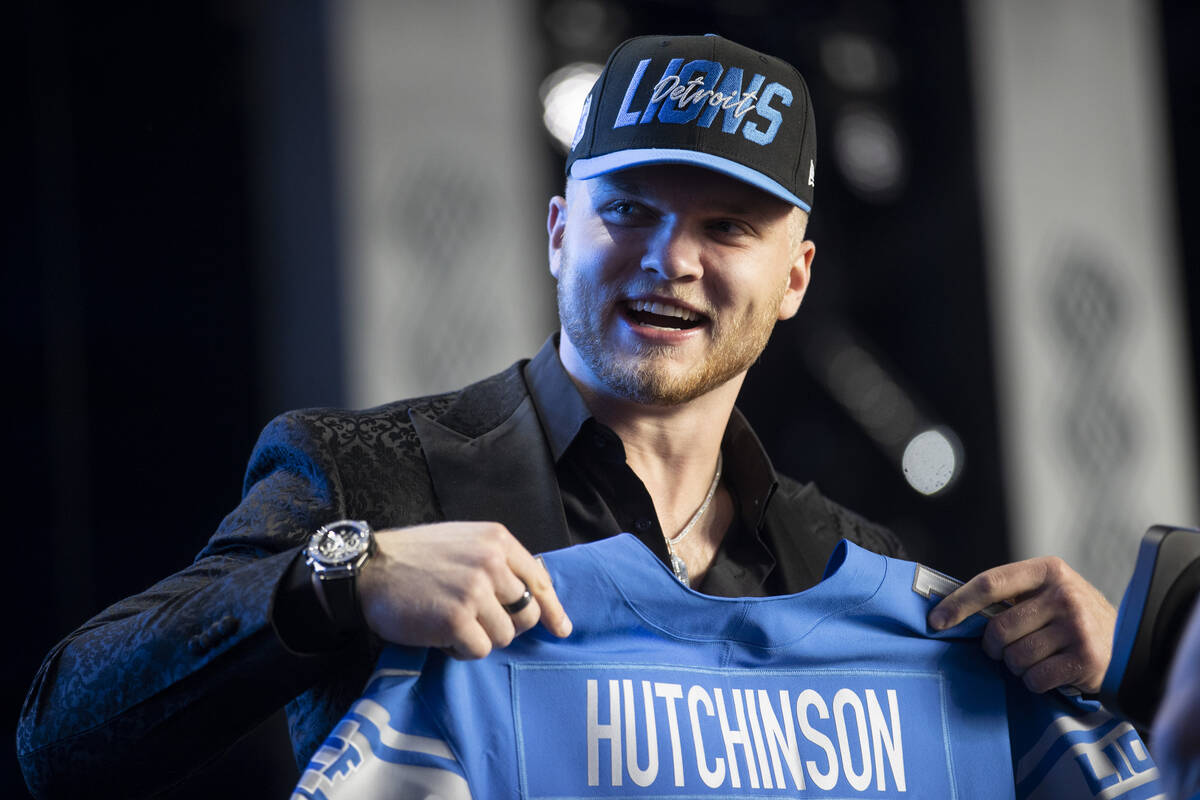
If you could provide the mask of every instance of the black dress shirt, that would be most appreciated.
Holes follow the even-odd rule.
[[[554,459],[568,530],[573,544],[594,541],[624,532],[633,533],[667,564],[668,552],[660,523],[647,488],[627,464],[624,445],[615,433],[592,416],[553,348],[543,348],[525,369],[529,387]],[[702,583],[692,588],[708,594],[724,596],[763,596],[775,593],[769,583],[776,561],[761,536],[763,511],[778,482],[765,451],[740,413],[734,410],[721,445],[725,461],[723,482],[734,498],[735,516]]]

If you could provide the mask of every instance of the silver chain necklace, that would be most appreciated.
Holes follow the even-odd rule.
[[[705,498],[678,534],[669,538],[664,535],[664,539],[667,545],[671,569],[679,581],[685,586],[691,587],[685,562],[675,554],[674,547],[686,537],[704,514],[712,501],[720,481],[723,463],[723,455],[719,450],[716,469]]]

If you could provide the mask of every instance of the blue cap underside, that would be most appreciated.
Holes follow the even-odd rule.
[[[645,148],[641,149],[629,149],[590,158],[576,160],[571,167],[571,176],[577,179],[585,179],[636,166],[674,163],[701,166],[737,179],[763,190],[800,208],[806,212],[810,212],[811,206],[778,182],[753,169],[728,159],[697,151],[681,149]]]

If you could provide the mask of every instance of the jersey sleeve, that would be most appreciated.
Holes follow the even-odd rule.
[[[1007,699],[1010,740],[1017,800],[1072,800],[1076,798],[1112,800],[1146,800],[1166,798],[1157,768],[1146,746],[1135,729],[1126,721],[1113,715],[1097,703],[1067,697],[1055,692],[1039,695],[1030,692],[1015,679],[1008,684]]]
[[[351,708],[313,756],[292,795],[292,800],[339,800],[343,798],[358,800],[397,800],[414,797],[439,797],[445,800],[469,800],[472,796],[464,768],[435,722],[428,716],[416,695],[415,684],[420,675],[418,670],[381,668],[371,680],[364,695]]]

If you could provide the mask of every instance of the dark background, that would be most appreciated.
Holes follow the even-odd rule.
[[[260,427],[287,407],[344,402],[337,319],[301,327],[280,315],[281,305],[335,306],[337,235],[328,77],[323,71],[327,11],[321,4],[204,0],[189,4],[95,4],[24,1],[0,36],[6,78],[4,291],[7,536],[10,656],[4,660],[3,707],[12,727],[40,659],[57,640],[105,606],[188,564],[224,515],[238,503],[244,464]],[[809,234],[820,244],[818,280],[798,319],[782,325],[741,400],[781,471],[820,483],[825,493],[904,534],[914,557],[963,577],[1009,557],[1004,490],[1000,469],[966,38],[962,3],[650,3],[628,7],[595,53],[568,52],[545,35],[545,70],[582,57],[601,59],[613,43],[638,32],[715,32],[792,60],[810,80],[822,143],[831,141],[825,110],[858,100],[817,79],[815,40],[830,29],[863,30],[889,44],[898,58],[899,78],[879,101],[899,117],[912,166],[927,178],[886,203],[865,203],[826,170]],[[971,459],[961,481],[942,497],[922,498],[905,485],[892,459],[836,401],[811,369],[811,345],[833,329],[867,349],[910,393],[930,419],[956,429]],[[1196,263],[1197,105],[1197,9],[1189,3],[1162,2],[1162,65],[1167,84],[1183,264]],[[227,795],[234,774],[242,797],[285,796],[296,776],[279,718],[171,796]],[[0,777],[0,795],[25,796],[11,748]],[[1194,319],[1200,292],[1196,270],[1185,269],[1188,317]],[[528,23],[541,29],[546,2],[531,6]],[[803,23],[815,47],[799,47],[793,31]],[[559,171],[562,161],[547,139],[546,158]]]

